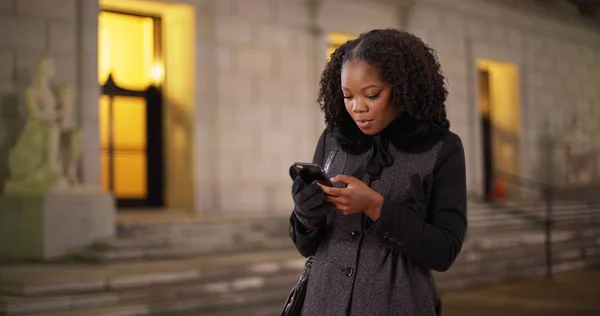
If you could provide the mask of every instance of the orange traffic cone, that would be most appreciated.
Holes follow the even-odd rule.
[[[499,201],[503,200],[506,196],[506,187],[504,181],[500,178],[498,178],[495,182],[493,191],[492,195],[492,199],[495,201]]]

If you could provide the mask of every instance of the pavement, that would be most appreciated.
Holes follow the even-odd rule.
[[[600,267],[599,267],[558,274],[550,279],[538,278],[493,285],[488,287],[451,292],[443,294],[443,316],[562,316],[600,316]]]

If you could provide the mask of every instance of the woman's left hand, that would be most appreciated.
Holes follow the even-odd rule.
[[[348,184],[346,188],[336,188],[318,184],[323,191],[327,196],[326,200],[333,204],[337,210],[345,215],[349,215],[361,212],[365,212],[372,220],[377,220],[379,217],[380,210],[383,203],[383,196],[376,192],[363,182],[354,177],[345,175],[338,175],[332,179],[333,184],[341,182]]]

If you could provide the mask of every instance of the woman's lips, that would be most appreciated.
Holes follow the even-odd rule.
[[[373,120],[364,120],[360,119],[362,120],[356,120],[357,124],[359,127],[359,128],[363,129],[371,127],[373,124]]]

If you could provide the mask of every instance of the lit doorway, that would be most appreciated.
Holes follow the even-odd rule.
[[[521,130],[519,86],[518,69],[515,64],[482,59],[477,61],[478,72],[479,106],[482,139],[481,148],[482,148],[484,197],[487,199],[498,198],[496,189],[499,184],[507,190],[503,193],[514,197],[519,195],[518,188],[512,185],[521,178]]]
[[[105,190],[114,194],[119,207],[163,207],[163,173],[162,96],[160,84],[162,77],[161,52],[161,17],[104,10],[99,15],[99,81],[102,86],[102,94],[99,107],[102,172],[102,185]]]
[[[357,36],[341,33],[331,33],[327,35],[327,59],[329,59],[331,55],[335,50],[348,41],[353,40],[357,38]]]

